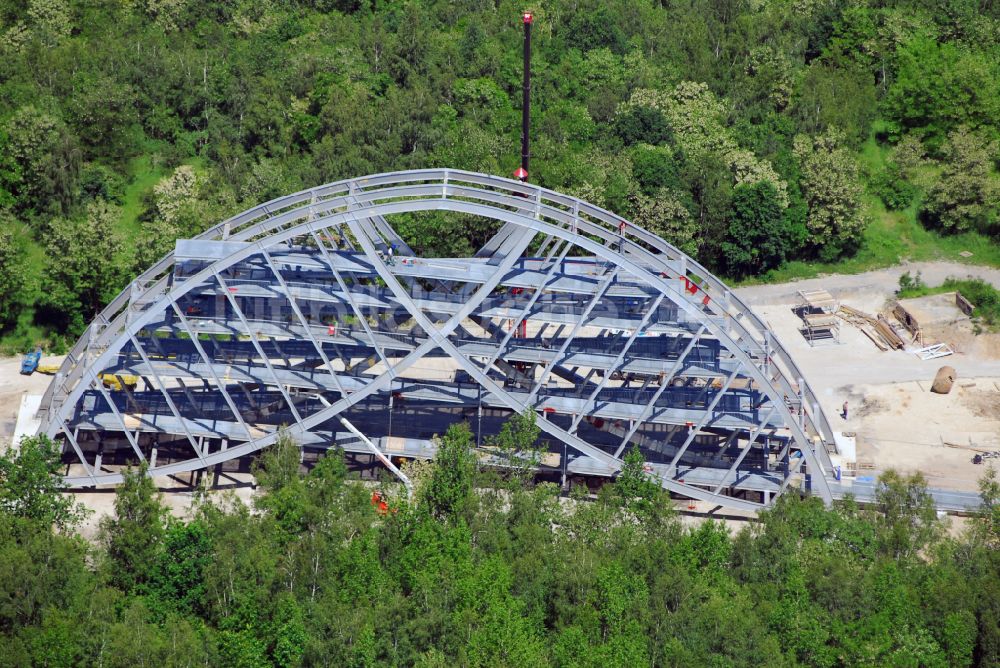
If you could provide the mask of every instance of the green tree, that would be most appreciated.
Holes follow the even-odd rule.
[[[812,138],[798,136],[795,140],[794,154],[801,172],[800,185],[808,207],[807,222],[810,243],[820,258],[827,262],[847,253],[851,253],[858,247],[865,222],[861,212],[861,192],[857,165],[853,157],[841,144],[841,137],[836,131]]]
[[[948,139],[943,149],[945,160],[941,175],[931,188],[921,209],[921,217],[927,226],[951,233],[976,229],[985,231],[995,218],[997,206],[1000,202],[1000,190],[992,173],[994,160],[998,149],[996,141],[989,141],[965,127],[961,127],[949,134]]]
[[[59,118],[29,105],[21,108],[8,120],[4,129],[8,137],[7,148],[11,157],[17,166],[17,179],[8,183],[16,197],[19,208],[40,213],[68,213],[73,203],[77,190],[76,184],[80,169],[81,157],[75,138]]]
[[[887,209],[894,210],[901,210],[909,206],[917,194],[918,189],[904,178],[901,168],[894,163],[887,162],[886,166],[876,175],[872,178],[871,182],[874,191],[884,203]]]
[[[846,138],[852,146],[858,146],[868,135],[871,125],[877,114],[877,100],[874,79],[870,73],[857,67],[834,67],[819,61],[814,61],[807,69],[797,87],[793,102],[793,114],[797,118],[800,131],[812,135],[824,132],[831,128],[838,128],[844,132]]]
[[[0,454],[0,512],[30,520],[65,531],[71,529],[85,517],[87,511],[73,497],[64,493],[66,486],[62,479],[59,449],[45,435],[33,437],[24,437],[18,445]]]
[[[928,493],[925,479],[920,473],[905,476],[891,470],[880,476],[876,492],[876,500],[881,548],[884,553],[896,560],[913,558],[921,550],[934,541],[941,529],[933,499]]]
[[[737,277],[761,274],[782,264],[792,244],[791,234],[777,192],[773,186],[765,181],[753,184],[738,186],[734,191],[726,239],[721,246],[728,273]]]
[[[173,520],[168,521],[163,536],[163,549],[157,553],[156,561],[148,566],[150,573],[148,589],[151,594],[151,606],[155,603],[162,603],[167,609],[163,612],[175,611],[187,615],[199,611],[205,593],[204,573],[211,556],[211,542],[204,523],[197,519],[188,522]]]
[[[86,218],[82,220],[55,220],[47,239],[46,252],[48,260],[48,269],[44,277],[45,305],[53,309],[57,323],[67,328],[70,333],[79,334],[85,327],[85,323],[120,291],[128,266],[124,261],[125,251],[123,238],[116,228],[118,211],[101,200],[88,205]]]
[[[684,252],[691,254],[696,253],[698,227],[690,212],[674,192],[666,188],[661,188],[651,196],[635,193],[631,194],[628,199],[630,218],[637,225],[658,235]]]
[[[924,137],[932,151],[942,146],[948,134],[962,124],[975,128],[995,123],[1000,102],[994,66],[986,55],[968,48],[929,37],[916,37],[897,51],[897,74],[883,101],[883,110],[889,122],[890,136],[897,138],[907,131],[915,132]]]
[[[440,519],[446,519],[457,522],[467,518],[473,508],[474,500],[473,485],[476,468],[476,462],[472,449],[472,435],[466,422],[451,425],[445,435],[438,440],[432,475],[425,489],[425,502],[431,514]]]
[[[616,116],[613,123],[614,131],[627,146],[642,143],[655,146],[669,143],[673,136],[665,114],[658,109],[646,106],[632,106],[620,111]]]
[[[145,586],[153,576],[153,569],[164,547],[166,509],[163,505],[152,479],[146,473],[148,467],[144,464],[138,469],[130,468],[123,472],[123,481],[117,489],[115,501],[115,515],[103,518],[100,524],[101,540],[108,555],[107,576],[109,581],[127,593],[135,593]]]
[[[135,92],[131,85],[106,75],[92,77],[87,73],[78,76],[74,86],[75,92],[70,101],[71,116],[66,117],[90,153],[106,156],[119,163],[125,160],[135,148],[131,135],[137,128],[138,117],[135,108]]]
[[[653,196],[662,188],[678,189],[682,187],[682,182],[680,176],[680,169],[673,151],[668,147],[656,147],[645,144],[641,144],[634,147],[631,152],[632,174],[645,196]]]
[[[501,463],[501,475],[509,476],[512,481],[522,485],[526,483],[533,477],[535,469],[545,451],[535,444],[541,431],[536,422],[536,415],[532,410],[513,414],[503,425],[497,436],[487,439],[488,446],[494,449]]]
[[[0,330],[6,329],[16,320],[20,303],[26,268],[24,258],[24,249],[16,240],[9,227],[11,221],[0,213]]]
[[[624,505],[651,503],[658,499],[661,489],[658,485],[645,470],[646,462],[638,446],[634,446],[626,453],[622,468],[615,479],[614,492]]]

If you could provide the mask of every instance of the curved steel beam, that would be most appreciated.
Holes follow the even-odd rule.
[[[514,410],[533,409],[504,391],[459,351],[447,336],[462,318],[454,315],[444,329],[435,327],[413,303],[380,257],[370,237],[393,233],[384,216],[405,212],[447,210],[487,217],[512,225],[522,232],[518,240],[504,242],[509,251],[488,283],[483,284],[460,312],[468,314],[497,286],[536,232],[576,246],[651,287],[719,340],[769,399],[810,468],[819,495],[828,503],[831,499],[822,457],[797,417],[812,425],[822,441],[830,434],[829,425],[812,392],[797,373],[797,367],[760,320],[730,293],[724,284],[671,245],[642,229],[626,223],[627,234],[621,234],[621,218],[575,198],[507,179],[453,170],[424,170],[366,177],[323,186],[277,199],[226,220],[197,238],[247,242],[244,246],[209,264],[179,285],[171,285],[172,253],[138,278],[134,287],[115,298],[78,342],[46,394],[44,431],[53,437],[63,430],[68,414],[88,388],[87,377],[110,362],[130,340],[158,314],[193,288],[213,279],[224,285],[219,273],[256,254],[269,260],[267,249],[291,239],[345,224],[363,247],[372,266],[418,323],[431,335],[428,340],[367,385],[290,426],[291,434],[303,433],[382,389],[435,345],[441,347],[473,378]],[[197,469],[247,454],[273,443],[277,434],[265,434],[222,452],[153,469],[151,475]],[[622,465],[620,459],[545,421],[544,429],[575,449],[614,467]],[[679,493],[727,505],[759,506],[668,479],[663,486]],[[90,471],[86,461],[81,459],[89,476],[69,479],[70,484],[116,483],[122,476]],[[802,406],[796,417],[785,402],[796,385],[812,405]],[[746,352],[747,342],[770,350],[772,359],[757,361]],[[693,290],[680,288],[679,279],[690,289],[692,271],[702,280]],[[224,290],[231,304],[249,329],[231,294]]]

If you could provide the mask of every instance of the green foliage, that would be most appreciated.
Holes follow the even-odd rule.
[[[52,441],[44,436],[22,438],[21,442],[0,455],[0,514],[20,518],[65,531],[74,527],[85,515],[83,507],[75,502],[71,496],[62,494],[64,488],[59,451]]]
[[[546,450],[544,446],[536,443],[541,432],[540,428],[536,423],[536,416],[534,412],[527,411],[513,416],[505,422],[497,436],[487,439],[487,447],[493,449],[500,464],[498,473],[512,482],[521,485],[528,484],[534,474],[534,470]]]
[[[834,67],[820,61],[814,61],[807,69],[797,88],[793,103],[793,112],[799,120],[800,130],[813,134],[819,134],[835,127],[844,132],[852,145],[857,145],[867,137],[872,124],[876,117],[877,103],[875,82],[870,72],[858,67]]]
[[[115,517],[104,517],[101,522],[101,537],[108,556],[107,568],[109,580],[126,592],[132,593],[147,584],[153,576],[153,568],[164,547],[165,521],[166,511],[151,478],[146,475],[146,465],[138,469],[128,469],[123,474],[123,481],[118,488],[115,503]]]
[[[108,201],[111,232],[103,264],[135,275],[164,255],[175,242],[256,203],[315,184],[382,171],[443,166],[509,175],[518,162],[520,86],[520,8],[474,3],[445,8],[427,0],[401,4],[334,1],[216,5],[177,0],[92,5],[73,0],[31,0],[6,8],[0,41],[0,211],[15,211],[18,222],[0,221],[27,256],[22,294],[0,316],[4,349],[74,335],[125,281],[106,272],[63,271],[64,245],[53,233],[66,220],[80,226],[95,203]],[[568,3],[558,0],[536,10],[532,92],[532,182],[584,196],[665,236],[713,270],[781,277],[823,270],[853,270],[971,249],[977,262],[998,263],[991,205],[972,211],[987,189],[940,186],[928,200],[926,222],[936,230],[979,229],[961,241],[913,230],[911,208],[933,185],[938,165],[905,163],[858,172],[848,164],[858,149],[922,146],[941,159],[947,135],[965,125],[987,140],[999,136],[995,13],[961,1],[935,7],[924,1],[759,3]],[[737,188],[764,182],[774,184],[793,242],[783,263],[730,260],[742,240],[732,202]],[[425,255],[470,255],[488,239],[497,225],[459,214],[410,214],[392,219],[410,245]],[[798,135],[826,160],[799,160],[792,143]],[[843,134],[836,153],[815,147],[834,130]]]
[[[476,464],[472,448],[472,434],[466,422],[451,425],[444,436],[439,439],[433,474],[425,490],[424,502],[429,512],[438,519],[456,522],[466,519],[473,508],[474,499],[473,486]]]
[[[76,190],[81,157],[75,138],[59,118],[29,105],[18,109],[8,121],[4,129],[7,137],[6,149],[14,162],[16,178],[8,180],[8,187],[16,199],[18,208],[24,211],[42,213],[67,213],[72,205]]]
[[[679,189],[683,188],[678,161],[669,147],[655,147],[644,144],[640,144],[631,151],[632,175],[644,195],[652,196],[662,188]]]
[[[998,93],[996,81],[996,60],[986,54],[955,43],[942,43],[937,39],[927,36],[916,36],[896,51],[897,67],[895,80],[887,92],[883,104],[891,136],[898,138],[908,131],[913,131],[925,138],[933,150],[940,147],[948,134],[960,125],[966,125],[976,128],[994,123],[997,116]]]
[[[87,206],[86,218],[79,220],[58,219],[52,222],[51,229],[46,238],[50,267],[43,281],[45,294],[44,305],[50,310],[52,321],[75,336],[81,333],[91,318],[120,291],[126,279],[127,265],[120,260],[124,250],[124,241],[114,228],[116,211],[104,201],[96,201]]]
[[[0,217],[0,330],[9,325],[16,319],[25,281],[24,276],[25,268],[24,251],[21,245],[11,232],[6,228],[9,222]]]
[[[930,190],[921,210],[921,217],[927,225],[947,233],[962,232],[970,230],[988,231],[996,216],[996,210],[1000,202],[1000,191],[992,174],[994,161],[998,148],[996,141],[987,141],[964,126],[950,133],[943,149],[945,164],[940,177]]]
[[[613,126],[615,132],[627,146],[642,143],[655,146],[670,142],[673,136],[666,117],[663,112],[658,109],[642,106],[635,106],[627,109],[617,114]]]
[[[926,288],[926,284],[923,281],[919,270],[915,275],[911,275],[909,271],[901,275],[898,282],[899,286],[899,295],[903,297],[916,296]]]
[[[102,521],[102,539],[96,547],[23,510],[0,512],[0,660],[11,665],[214,665],[257,666],[345,665],[497,666],[772,665],[994,665],[1000,656],[997,609],[1000,591],[999,485],[991,468],[981,484],[986,507],[965,532],[950,537],[929,503],[923,479],[889,472],[879,480],[876,506],[864,511],[848,500],[828,509],[817,499],[784,495],[774,508],[737,530],[715,521],[680,522],[667,495],[645,471],[639,450],[629,451],[622,473],[595,501],[559,499],[554,485],[472,490],[475,468],[468,429],[457,428],[445,435],[424,496],[383,517],[372,510],[368,485],[346,480],[344,461],[334,450],[302,477],[294,443],[286,438],[257,465],[262,492],[253,511],[234,497],[200,500],[190,518],[163,521],[164,511],[143,471],[129,471],[115,502],[117,517]],[[530,419],[518,416],[503,438],[522,447],[538,434]],[[57,486],[28,496],[42,517],[63,498]]]
[[[903,178],[900,168],[895,165],[887,165],[885,169],[874,177],[871,183],[874,192],[882,201],[888,210],[901,210],[907,208],[913,201],[919,192],[918,188]]]
[[[730,217],[727,237],[722,246],[728,274],[738,277],[759,274],[777,267],[783,263],[788,252],[793,246],[793,237],[775,188],[768,181],[740,186],[735,189],[732,201],[732,212]]]
[[[660,499],[661,489],[650,477],[645,470],[646,462],[639,448],[634,446],[626,453],[623,466],[615,480],[614,493],[625,506],[639,506],[654,503]]]
[[[932,541],[940,527],[933,501],[927,491],[924,478],[918,473],[908,477],[889,471],[881,476],[876,491],[876,502],[879,512],[878,528],[881,551],[895,560],[914,557]]]
[[[800,136],[795,139],[795,155],[802,173],[801,186],[808,209],[807,222],[810,244],[815,248],[821,259],[828,260],[854,251],[859,245],[865,222],[861,214],[861,206],[857,164],[840,142],[840,135],[834,132],[810,139]]]

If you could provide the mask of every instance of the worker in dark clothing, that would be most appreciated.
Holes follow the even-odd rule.
[[[388,265],[392,266],[395,264],[394,259],[395,244],[391,244],[388,249]]]

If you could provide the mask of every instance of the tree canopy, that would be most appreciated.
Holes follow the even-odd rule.
[[[853,665],[991,666],[1000,661],[1000,513],[1000,485],[992,468],[982,482],[984,509],[961,531],[949,531],[933,510],[922,478],[889,472],[880,479],[875,506],[863,510],[848,499],[827,510],[817,499],[785,495],[757,520],[730,528],[711,520],[682,522],[664,490],[644,470],[641,454],[631,451],[618,478],[589,501],[583,488],[561,499],[557,487],[522,476],[499,480],[476,462],[466,426],[455,427],[441,437],[437,460],[410,472],[416,488],[410,499],[397,482],[363,483],[352,479],[335,450],[304,473],[294,441],[286,437],[260,455],[255,468],[260,487],[250,506],[234,498],[200,496],[185,520],[166,515],[161,495],[141,470],[129,471],[95,543],[75,536],[72,497],[63,496],[47,440],[25,440],[16,456],[0,457],[0,663],[7,665],[274,665],[666,666]],[[516,418],[501,438],[513,450],[529,449],[538,432],[530,420]],[[373,491],[388,502],[385,512],[370,500]]]
[[[15,235],[25,280],[0,285],[0,336],[20,341],[39,328],[56,347],[78,334],[90,315],[132,276],[168,251],[176,238],[196,234],[224,217],[286,192],[346,177],[393,170],[439,166],[508,174],[517,166],[520,104],[520,6],[507,2],[458,4],[427,0],[399,4],[344,1],[227,4],[164,0],[124,3],[35,0],[0,4],[0,225]],[[910,202],[923,202],[921,219],[932,229],[996,235],[996,154],[1000,15],[991,3],[906,1],[709,3],[605,2],[566,3],[560,0],[534,9],[532,182],[583,196],[663,235],[713,269],[739,278],[759,274],[791,260],[837,260],[864,248],[868,214],[882,215],[866,190],[908,216]],[[439,255],[471,253],[489,237],[491,224],[457,215],[408,215],[392,220],[417,252]],[[919,147],[931,160],[917,170],[880,164],[895,144]],[[748,223],[747,193],[765,182],[774,188],[777,207],[760,205]],[[744,231],[765,230],[771,246],[759,258],[747,255]],[[963,189],[964,160],[975,162],[974,189]],[[966,134],[981,143],[978,154],[956,144]],[[0,262],[9,267],[9,242],[0,236]],[[98,228],[102,244],[91,246],[87,234]],[[933,176],[944,167],[942,184],[931,191]]]

